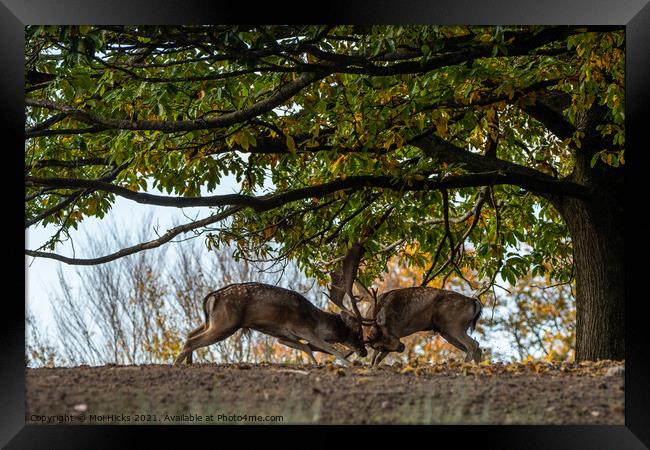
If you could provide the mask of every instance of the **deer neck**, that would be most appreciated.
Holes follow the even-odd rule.
[[[324,312],[319,321],[319,327],[323,333],[322,336],[326,341],[338,341],[344,338],[348,330],[340,316],[334,313]]]

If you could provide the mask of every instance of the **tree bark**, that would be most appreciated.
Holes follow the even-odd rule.
[[[562,216],[568,228],[572,241],[576,283],[576,360],[625,359],[625,272],[624,249],[624,166],[613,168],[598,160],[592,168],[591,161],[596,152],[605,149],[611,149],[611,143],[600,134],[599,125],[608,122],[608,109],[596,102],[579,121],[578,128],[585,133],[581,148],[574,149],[574,171],[565,180],[590,188],[592,193],[586,198],[579,199],[567,196],[547,196]],[[559,113],[552,114],[551,108],[530,111],[532,115],[555,131],[564,128],[551,126],[562,121]],[[547,115],[534,115],[542,112]]]
[[[580,200],[566,196],[554,202],[561,213],[567,225],[572,239],[576,279],[576,360],[625,359],[625,285],[623,184],[625,171],[624,167],[613,168],[598,160],[593,168],[591,162],[593,155],[604,148],[608,148],[610,143],[601,136],[598,125],[607,122],[607,108],[596,103],[585,115],[582,129],[586,132],[582,148],[575,151],[575,164],[573,172],[569,179],[575,183],[590,187],[593,193],[588,199]]]
[[[620,205],[611,204],[611,201],[597,201],[585,202],[568,198],[563,200],[561,210],[571,235],[573,247],[576,278],[576,360],[625,359],[625,297],[624,274],[624,247],[622,213],[618,212]]]

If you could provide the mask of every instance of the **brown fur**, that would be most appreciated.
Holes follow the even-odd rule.
[[[440,333],[449,343],[467,353],[466,360],[480,362],[481,354],[478,342],[467,335],[467,330],[474,328],[481,314],[482,306],[478,300],[452,291],[425,287],[415,287],[394,290],[383,294],[378,298],[378,309],[376,320],[368,335],[369,344],[376,352],[373,358],[373,365],[379,363],[388,352],[403,351],[404,346],[399,339],[420,331],[431,331]]]
[[[339,315],[320,310],[299,293],[286,289],[261,283],[242,283],[230,285],[209,294],[202,300],[206,323],[188,334],[188,339],[181,352],[176,359],[175,365],[183,361],[192,362],[192,352],[198,348],[210,345],[225,339],[240,329],[253,329],[278,338],[281,343],[307,352],[315,362],[311,351],[320,351],[334,355],[349,363],[331,343],[342,343],[362,356],[367,354],[354,317],[344,311]]]

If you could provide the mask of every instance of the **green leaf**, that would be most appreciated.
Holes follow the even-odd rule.
[[[591,167],[593,168],[600,157],[602,153],[602,151],[598,152],[596,152],[592,157],[591,159],[590,166]]]

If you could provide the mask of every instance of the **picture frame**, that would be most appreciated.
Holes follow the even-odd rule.
[[[620,2],[560,1],[509,0],[497,3],[462,0],[442,3],[425,1],[332,3],[294,7],[269,4],[253,8],[241,2],[215,3],[196,1],[170,2],[62,0],[58,2],[3,0],[0,4],[0,28],[3,63],[0,72],[0,91],[5,157],[10,157],[4,180],[7,190],[5,203],[10,211],[3,222],[6,238],[11,244],[7,262],[24,254],[24,242],[17,237],[24,232],[24,215],[20,213],[23,159],[17,150],[24,134],[24,26],[30,24],[148,24],[261,22],[265,23],[464,24],[588,24],[626,26],[626,115],[627,144],[631,149],[626,156],[627,198],[641,197],[638,207],[626,207],[627,238],[634,239],[634,252],[644,256],[647,245],[639,234],[645,226],[638,214],[647,198],[632,180],[641,181],[640,166],[645,140],[643,129],[650,98],[647,79],[650,72],[650,4],[645,0]],[[364,440],[364,445],[383,442],[389,436],[397,440],[411,439],[415,431],[433,444],[442,440],[487,448],[565,449],[640,449],[650,445],[650,387],[650,359],[648,352],[646,297],[642,281],[647,277],[644,263],[631,263],[627,269],[626,288],[625,426],[416,426],[336,427],[335,433],[352,431]],[[4,360],[2,367],[2,418],[0,422],[0,443],[7,448],[88,448],[127,447],[157,438],[168,444],[185,442],[190,431],[192,442],[212,438],[216,446],[226,431],[246,443],[253,437],[280,442],[294,441],[293,432],[282,427],[256,427],[253,434],[245,427],[188,427],[78,426],[47,426],[25,425],[25,333],[24,308],[15,297],[25,290],[25,273],[16,268],[17,273],[5,276],[12,289],[5,289],[3,328]],[[342,439],[325,426],[303,426],[309,440]]]

